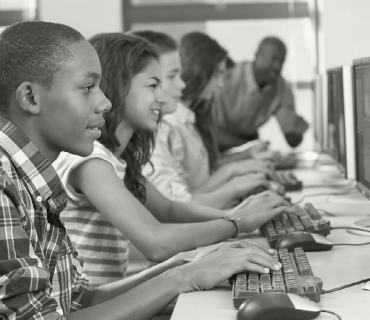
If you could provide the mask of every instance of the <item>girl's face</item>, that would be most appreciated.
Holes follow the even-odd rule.
[[[163,92],[168,102],[163,106],[162,110],[162,114],[172,113],[176,110],[177,106],[177,102],[181,99],[182,90],[185,88],[185,84],[181,78],[181,63],[179,54],[178,50],[161,54],[160,59],[160,63],[162,71],[163,80],[162,85]]]
[[[124,115],[124,122],[134,130],[139,130],[153,132],[157,131],[160,118],[162,111],[162,107],[166,102],[161,86],[161,70],[158,60],[152,59],[149,63],[146,68],[132,78],[131,87],[125,101],[126,103],[126,107]]]
[[[207,85],[203,91],[200,98],[202,99],[209,100],[221,89],[223,88],[224,84],[224,76],[226,72],[226,58],[219,63]]]

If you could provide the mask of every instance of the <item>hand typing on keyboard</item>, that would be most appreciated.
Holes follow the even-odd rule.
[[[177,268],[177,270],[182,272],[184,287],[178,289],[182,292],[186,292],[202,290],[208,290],[221,283],[227,280],[234,274],[247,271],[265,274],[269,274],[270,270],[278,271],[282,267],[273,255],[274,254],[265,247],[253,246],[247,245],[247,247],[225,247],[221,246],[218,250],[212,251],[207,255],[201,257],[195,261],[188,263]]]
[[[251,248],[256,247],[272,255],[276,253],[276,249],[271,249],[267,246],[257,241],[250,240],[246,238],[245,240],[233,241],[227,241],[212,245],[202,247],[198,247],[197,249],[177,254],[177,258],[184,262],[189,262],[196,261],[205,257],[222,249],[231,248]]]
[[[229,211],[227,215],[231,216],[235,220],[238,225],[240,232],[251,232],[255,230],[278,215],[285,213],[295,214],[294,210],[286,200],[271,191],[266,191],[256,195],[252,196],[243,201],[243,202],[233,209]]]
[[[243,198],[254,190],[259,187],[262,187],[268,189],[269,187],[269,183],[264,174],[260,173],[250,173],[252,174],[240,175],[242,176],[237,176],[228,181],[227,183],[230,187],[230,188],[234,189],[234,194],[235,194],[237,198]]]

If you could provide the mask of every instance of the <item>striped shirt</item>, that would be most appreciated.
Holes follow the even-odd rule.
[[[172,114],[165,115],[157,133],[155,149],[152,154],[151,159],[154,169],[154,173],[149,165],[144,167],[143,172],[147,179],[163,194],[171,200],[189,202],[192,198],[191,193],[193,190],[206,182],[210,175],[209,163],[207,150],[201,137],[195,126],[195,113],[180,103],[178,103],[177,110]]]
[[[112,165],[119,179],[123,181],[126,169],[126,163],[122,160],[117,159],[111,152],[100,143],[95,140],[93,153],[89,156],[85,158],[63,152],[53,164],[59,175],[66,189],[68,200],[67,206],[62,215],[62,219],[77,250],[84,261],[84,271],[89,277],[89,282],[91,286],[96,286],[116,281],[125,278],[128,261],[129,248],[128,241],[120,231],[112,225],[104,215],[98,211],[90,201],[84,194],[77,192],[68,183],[68,179],[71,172],[77,167],[86,161],[96,158],[102,159]]]
[[[58,176],[49,162],[17,127],[5,119],[0,117],[0,272],[0,318],[16,320],[21,319],[35,319],[39,320],[64,319],[69,313],[88,306],[95,290],[87,286],[88,282],[69,236],[59,218],[59,214],[66,206],[66,194]]]

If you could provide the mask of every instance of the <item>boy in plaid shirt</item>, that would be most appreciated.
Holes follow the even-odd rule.
[[[64,25],[37,21],[15,23],[0,34],[0,263],[0,319],[123,319],[150,319],[182,292],[208,289],[225,280],[233,274],[245,270],[261,272],[279,268],[267,247],[258,244],[252,245],[246,241],[213,247],[205,251],[182,253],[133,277],[95,288],[90,288],[74,247],[60,218],[61,213],[67,204],[65,191],[51,163],[64,151],[87,157],[93,150],[93,143],[100,135],[99,129],[104,123],[103,114],[112,106],[99,87],[101,71],[98,57],[92,46],[75,30]]]

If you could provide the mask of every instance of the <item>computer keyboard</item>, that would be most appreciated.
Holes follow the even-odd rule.
[[[311,203],[307,203],[304,208],[304,209],[297,205],[293,206],[296,214],[291,214],[285,213],[281,215],[276,217],[269,222],[263,225],[260,229],[263,235],[266,237],[271,248],[274,248],[276,243],[284,235],[296,231],[304,231],[308,232],[317,233],[326,236],[330,233],[330,221],[323,218],[314,207]]]
[[[297,163],[297,159],[295,154],[294,153],[290,153],[284,154],[280,152],[276,152],[274,155],[273,160],[275,167],[276,170],[283,170],[292,169],[296,167]]]
[[[298,178],[291,172],[278,172],[276,171],[270,174],[270,179],[280,184],[285,187],[285,191],[292,191],[301,190],[303,186],[303,185],[302,181],[298,180]]]
[[[234,307],[237,308],[247,299],[255,295],[266,292],[273,292],[292,293],[307,297],[312,301],[319,302],[323,283],[322,279],[314,276],[305,252],[302,248],[298,247],[290,254],[287,249],[282,249],[275,253],[274,257],[282,264],[282,268],[278,271],[272,270],[267,274],[261,274],[254,272],[245,272],[234,275],[232,279],[232,296]]]

